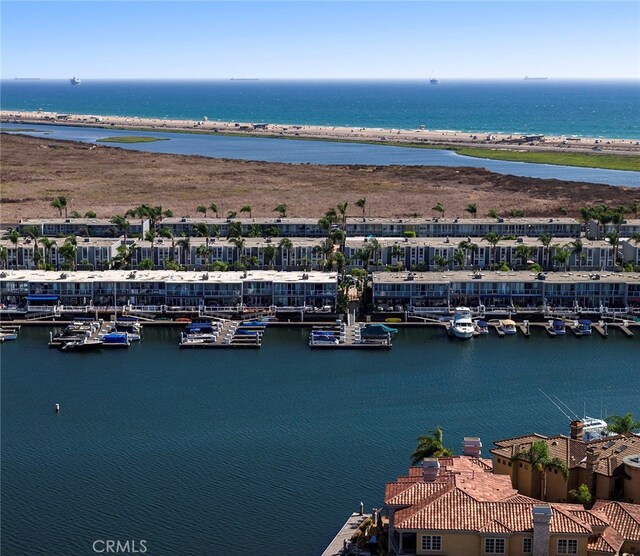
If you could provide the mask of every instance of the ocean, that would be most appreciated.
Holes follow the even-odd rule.
[[[145,329],[142,341],[126,350],[68,354],[47,348],[48,328],[21,328],[18,341],[1,344],[2,490],[3,555],[93,554],[92,544],[96,539],[144,540],[151,555],[268,554],[291,556],[320,554],[350,513],[363,501],[367,510],[382,506],[385,483],[406,472],[417,437],[441,424],[446,444],[460,454],[463,436],[480,436],[487,456],[494,440],[532,432],[547,434],[568,433],[568,421],[538,389],[557,397],[576,413],[598,417],[603,413],[640,412],[637,388],[639,336],[629,339],[614,331],[606,340],[599,336],[550,338],[542,331],[534,331],[531,338],[486,336],[465,342],[448,340],[444,332],[428,329],[401,329],[390,352],[312,351],[307,347],[308,329],[267,329],[261,351],[180,351],[177,346],[179,328]]]
[[[542,81],[502,80],[487,81],[441,80],[438,85],[429,85],[428,80],[372,81],[261,80],[257,81],[206,80],[196,81],[120,81],[83,80],[80,86],[71,86],[68,80],[41,80],[35,81],[3,80],[0,84],[2,110],[39,110],[82,114],[201,120],[206,115],[210,120],[294,124],[415,129],[422,124],[428,129],[504,133],[526,133],[640,139],[640,81],[575,81],[550,79]]]

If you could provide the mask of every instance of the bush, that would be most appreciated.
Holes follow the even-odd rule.
[[[413,238],[417,237],[417,235],[415,231],[404,231],[403,234],[403,236],[409,238]]]

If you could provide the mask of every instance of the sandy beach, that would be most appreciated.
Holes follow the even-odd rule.
[[[186,130],[200,132],[265,136],[278,136],[313,139],[408,144],[440,145],[444,147],[483,147],[513,150],[580,152],[596,152],[640,155],[640,141],[627,139],[602,139],[595,138],[534,135],[530,136],[489,133],[473,133],[442,130],[412,129],[355,128],[328,126],[293,125],[247,122],[223,122],[204,119],[200,121],[145,118],[101,115],[78,115],[39,111],[35,112],[1,110],[0,121],[15,123],[38,123],[98,127],[119,127],[169,131],[174,130]]]

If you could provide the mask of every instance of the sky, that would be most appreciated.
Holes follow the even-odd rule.
[[[432,76],[443,78],[521,78],[526,75],[554,78],[640,78],[640,1],[582,1],[576,0],[490,1],[323,1],[239,1],[229,2],[115,1],[30,2],[1,0],[0,7],[1,77],[67,78],[75,74],[83,79],[108,78],[156,78],[171,79],[200,78],[358,78],[421,79]]]

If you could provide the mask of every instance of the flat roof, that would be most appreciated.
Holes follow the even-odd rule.
[[[250,281],[257,281],[287,283],[299,282],[328,283],[337,283],[337,272],[300,271],[251,270],[246,272],[240,271],[221,272],[201,271],[145,270],[68,271],[20,270],[5,270],[0,275],[0,282],[17,281],[40,282],[150,282],[187,283],[238,283]]]
[[[373,272],[373,282],[379,284],[408,282],[409,283],[436,283],[467,282],[472,281],[480,283],[485,282],[501,282],[505,283],[520,282],[541,282],[537,279],[538,273],[527,271],[480,271],[480,278],[474,278],[474,272],[468,270],[461,271],[429,272]],[[550,283],[586,283],[590,282],[619,283],[640,283],[640,272],[631,273],[595,272],[582,271],[582,272],[544,272],[545,282]],[[414,277],[410,281],[408,278],[410,273]],[[599,275],[600,279],[594,280],[595,275]]]
[[[440,247],[459,248],[460,243],[468,240],[480,247],[486,247],[491,248],[491,244],[486,241],[483,237],[472,237],[468,238],[454,237],[449,238],[441,237],[421,237],[409,238],[387,237],[375,237],[379,244],[383,247],[397,245],[404,247]],[[496,247],[499,247],[525,245],[529,246],[544,247],[537,237],[526,236],[519,239],[501,239]],[[604,240],[591,240],[584,238],[580,238],[582,242],[583,248],[611,248],[611,244]],[[368,244],[368,239],[362,236],[358,237],[351,237],[346,238],[346,245],[350,247],[360,247]],[[551,245],[562,247],[566,245],[570,246],[571,238],[553,238]]]

